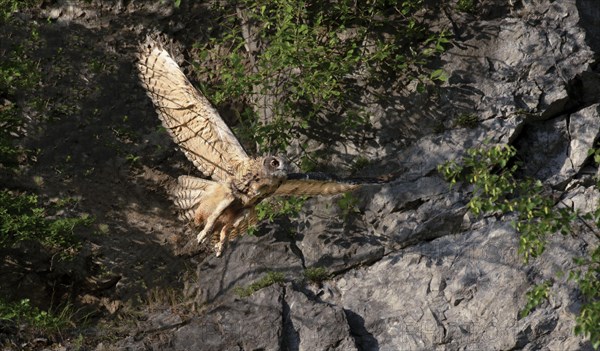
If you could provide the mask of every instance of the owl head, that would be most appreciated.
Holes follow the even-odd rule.
[[[284,158],[276,156],[265,156],[263,159],[263,170],[265,174],[269,177],[285,179],[288,173],[288,163]]]
[[[254,167],[250,171],[242,180],[242,184],[235,187],[241,190],[245,186],[249,186],[251,190],[249,192],[255,194],[254,202],[258,202],[267,196],[271,195],[287,178],[288,169],[288,165],[284,158],[274,156],[266,156],[255,159]]]

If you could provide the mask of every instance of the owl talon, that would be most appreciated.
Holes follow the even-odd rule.
[[[215,255],[216,257],[220,257],[223,251],[224,247],[225,246],[221,244],[223,243],[217,243],[215,246]]]
[[[202,230],[197,236],[197,242],[200,244],[205,241],[206,237],[208,236],[208,232],[206,230]]]
[[[219,238],[219,242],[215,244],[215,253],[216,257],[220,257],[224,249],[225,245],[227,241],[228,233],[231,228],[227,225],[222,228],[220,232]]]

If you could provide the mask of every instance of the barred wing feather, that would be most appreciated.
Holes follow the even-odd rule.
[[[217,181],[224,181],[234,176],[237,165],[249,159],[247,154],[233,133],[221,118],[216,110],[202,94],[194,88],[179,67],[166,50],[150,39],[144,46],[139,56],[139,75],[148,95],[152,99],[162,123],[190,161],[205,175]]]

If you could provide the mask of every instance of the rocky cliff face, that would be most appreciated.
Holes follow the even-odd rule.
[[[584,349],[590,346],[573,334],[574,314],[578,309],[578,294],[564,278],[548,302],[526,318],[518,318],[529,286],[570,267],[572,257],[583,254],[586,247],[580,238],[555,237],[545,256],[526,265],[517,253],[518,236],[505,218],[476,218],[466,212],[469,187],[450,188],[436,171],[437,164],[462,155],[466,149],[489,143],[508,143],[517,146],[527,174],[542,180],[569,204],[586,211],[599,199],[592,178],[597,173],[586,155],[600,133],[600,99],[594,49],[597,45],[599,4],[593,1],[535,1],[493,9],[481,18],[466,17],[445,19],[455,27],[456,45],[440,58],[451,78],[426,104],[415,105],[410,94],[394,96],[396,104],[373,109],[373,124],[380,127],[376,147],[359,151],[376,156],[405,171],[400,178],[385,186],[368,186],[359,191],[360,214],[347,219],[324,199],[312,200],[300,220],[275,227],[258,237],[245,237],[230,248],[221,259],[210,258],[200,264],[191,294],[204,311],[174,333],[176,347],[189,349],[199,335],[205,349],[365,350],[468,349]],[[232,295],[232,287],[251,283],[267,271],[285,272],[288,283],[268,287],[245,299]],[[476,128],[454,128],[441,133],[412,133],[441,115],[447,125],[462,112],[476,115],[479,123]],[[309,267],[326,267],[333,277],[319,285],[301,283],[301,271]],[[408,119],[418,123],[407,131],[396,120]],[[293,226],[297,236],[286,236],[284,227]],[[590,233],[580,232],[581,236],[595,242]]]
[[[116,304],[111,313],[145,287],[171,284],[184,292],[186,313],[162,303],[145,311],[132,330],[119,334],[121,338],[100,344],[95,349],[236,350],[403,350],[590,349],[590,344],[572,332],[581,300],[574,285],[562,278],[548,301],[527,317],[519,318],[527,288],[572,267],[572,259],[598,243],[596,237],[581,229],[575,237],[555,236],[543,257],[525,264],[517,252],[518,235],[503,216],[476,217],[466,211],[471,189],[467,186],[450,187],[435,169],[440,163],[462,156],[468,148],[503,142],[516,146],[525,174],[539,179],[568,205],[589,212],[600,198],[593,179],[599,171],[586,154],[600,134],[600,76],[597,59],[600,48],[600,3],[596,0],[479,1],[477,15],[442,14],[432,25],[452,28],[454,46],[442,55],[439,64],[449,76],[448,82],[424,95],[408,88],[402,91],[367,87],[364,93],[375,135],[367,146],[347,146],[340,153],[372,159],[367,176],[402,170],[396,180],[384,185],[368,185],[355,192],[358,213],[345,213],[328,198],[311,199],[297,220],[282,219],[262,226],[257,236],[245,236],[230,245],[221,257],[177,257],[169,241],[182,230],[161,190],[147,182],[160,183],[164,173],[187,173],[183,157],[171,151],[167,135],[156,132],[153,112],[134,75],[133,54],[146,27],[158,28],[186,44],[194,41],[196,27],[184,25],[205,15],[192,13],[181,23],[158,2],[141,5],[122,1],[101,5],[76,6],[61,0],[40,10],[40,17],[54,21],[42,35],[74,58],[104,57],[111,74],[95,75],[82,69],[67,82],[52,76],[59,84],[78,84],[90,103],[80,113],[93,121],[80,120],[74,141],[71,121],[48,129],[52,134],[32,143],[56,143],[27,175],[54,174],[52,164],[65,149],[75,154],[74,161],[94,170],[95,178],[75,176],[69,180],[69,188],[83,197],[82,205],[110,226],[113,235],[100,244],[99,261],[124,277],[107,295]],[[245,297],[239,297],[234,288],[253,284],[268,272],[282,272],[284,280]],[[161,171],[132,170],[125,156],[106,149],[112,139],[131,153],[150,155],[142,162]],[[140,137],[123,141],[129,136],[101,126],[132,123]],[[324,266],[329,277],[317,284],[306,281],[305,270]],[[64,183],[57,175],[45,177],[47,192],[61,193]],[[466,129],[455,124],[460,115],[476,116],[476,127]],[[193,265],[191,277],[175,273]],[[51,63],[52,52],[41,51],[42,58]],[[50,90],[54,98],[63,96],[57,87]],[[385,102],[369,97],[386,94]],[[104,88],[98,92],[90,81]]]

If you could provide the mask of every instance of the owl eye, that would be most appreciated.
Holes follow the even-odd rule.
[[[280,163],[277,159],[273,159],[270,161],[270,165],[275,168],[279,168],[280,164]]]

